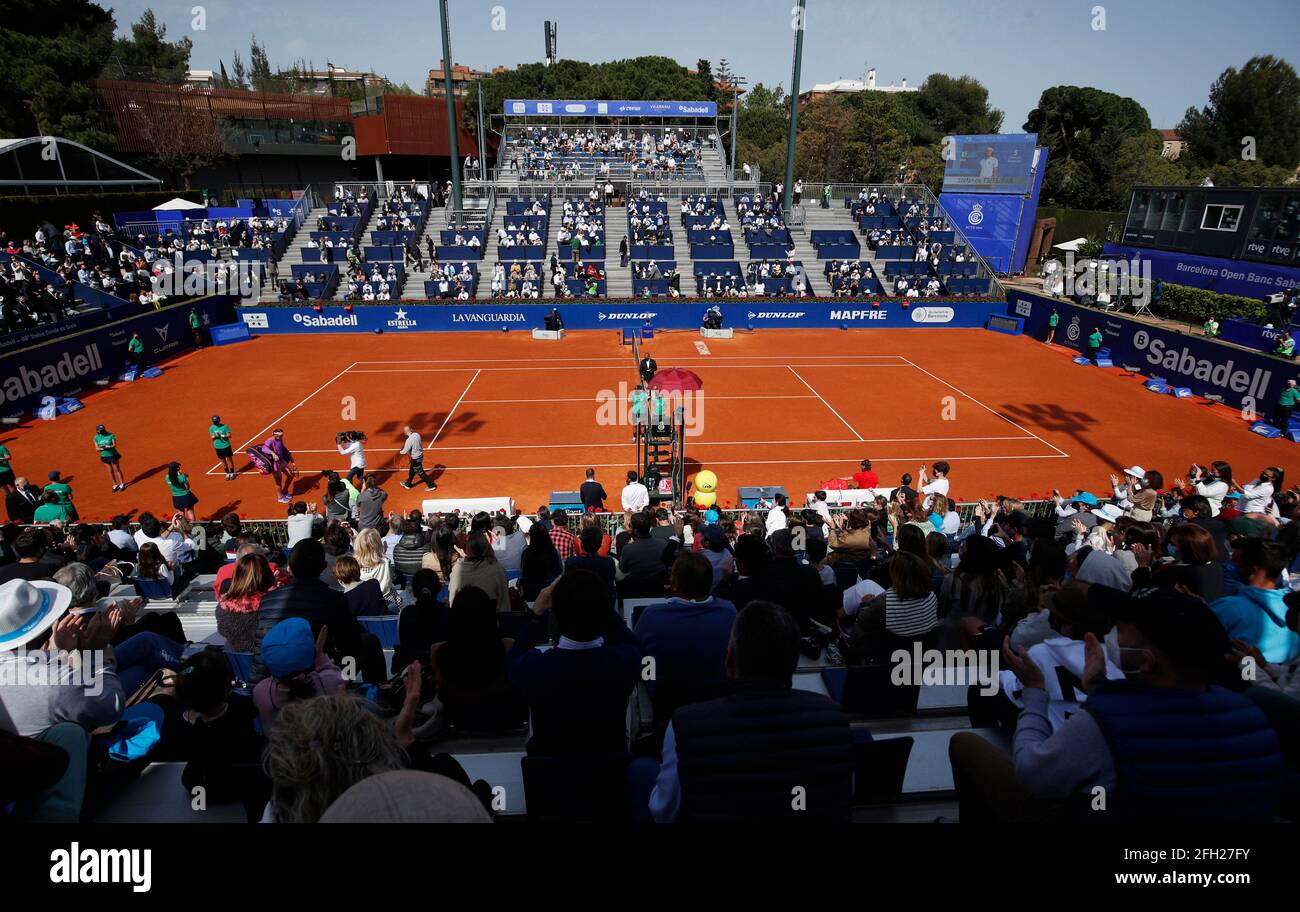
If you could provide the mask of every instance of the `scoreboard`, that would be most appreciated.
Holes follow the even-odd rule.
[[[1134,189],[1122,236],[1122,244],[1203,256],[1264,262],[1281,266],[1296,266],[1300,237],[1300,190],[1185,186],[1181,187],[1139,187]]]

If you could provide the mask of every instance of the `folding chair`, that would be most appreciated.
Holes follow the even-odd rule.
[[[891,679],[894,666],[886,663],[844,667],[825,667],[820,670],[828,693],[846,713],[860,717],[877,718],[916,715],[921,685],[896,685]]]
[[[653,784],[652,766],[657,772],[658,763],[644,758],[634,758],[630,753],[581,757],[522,757],[521,763],[528,817],[530,821],[627,823],[647,821],[649,791]]]
[[[387,649],[395,648],[398,643],[399,615],[385,615],[381,616],[361,616],[357,618],[363,629],[377,637],[382,648]]]
[[[853,748],[854,788],[853,805],[890,804],[900,801],[909,758],[914,745],[914,739],[910,736],[879,740],[869,739],[855,742]]]

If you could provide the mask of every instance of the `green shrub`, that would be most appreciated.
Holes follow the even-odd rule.
[[[1244,318],[1250,320],[1259,320],[1265,317],[1267,308],[1262,300],[1224,294],[1184,285],[1165,283],[1159,305],[1155,309],[1160,316],[1200,325],[1212,316],[1221,322],[1227,318]]]

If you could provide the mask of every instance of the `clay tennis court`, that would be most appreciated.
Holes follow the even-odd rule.
[[[636,453],[630,426],[602,422],[602,396],[616,398],[637,381],[632,353],[614,330],[571,333],[560,342],[537,342],[522,333],[267,335],[243,344],[200,350],[166,363],[164,377],[95,391],[81,412],[4,431],[15,471],[43,484],[47,470],[58,467],[73,487],[82,518],[97,520],[144,509],[171,513],[164,468],[174,458],[191,477],[201,518],[236,512],[250,518],[282,517],[272,482],[249,464],[242,451],[282,426],[301,472],[293,487],[295,498],[317,502],[323,493],[321,470],[348,468],[333,443],[336,431],[353,428],[366,432],[369,470],[387,473],[390,509],[416,508],[426,496],[422,486],[405,491],[406,461],[397,457],[404,423],[419,429],[426,444],[425,466],[439,482],[438,498],[509,496],[530,513],[556,490],[575,490],[591,465],[615,502]],[[767,330],[703,343],[694,332],[658,333],[643,345],[663,368],[678,366],[697,372],[705,384],[697,435],[686,438],[687,474],[709,467],[719,478],[719,504],[736,504],[739,485],[784,485],[796,501],[828,479],[851,474],[861,459],[871,457],[884,485],[937,459],[950,462],[953,496],[968,501],[1001,493],[1029,498],[1057,487],[1107,490],[1109,473],[1135,463],[1162,471],[1170,483],[1191,463],[1226,458],[1244,480],[1266,465],[1286,463],[1293,444],[1252,435],[1238,413],[1206,402],[1154,395],[1124,371],[1080,367],[1063,348],[977,329],[903,330]],[[90,440],[100,422],[118,436],[129,489],[115,495]],[[233,428],[240,476],[226,482],[205,430],[216,412]]]

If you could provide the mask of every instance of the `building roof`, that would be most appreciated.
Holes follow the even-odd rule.
[[[29,192],[36,188],[44,192],[90,187],[105,187],[160,186],[162,181],[136,168],[74,141],[58,137],[30,137],[26,138],[0,138],[0,188],[21,188]],[[48,152],[51,143],[54,153],[51,157]]]

